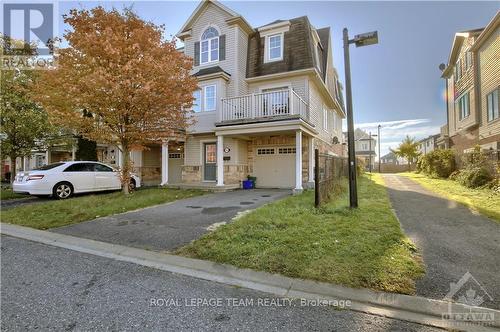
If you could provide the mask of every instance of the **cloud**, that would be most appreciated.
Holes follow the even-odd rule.
[[[379,122],[359,123],[354,126],[368,132],[370,131],[374,134],[376,134],[378,125],[381,125],[380,137],[381,141],[380,143],[381,153],[382,156],[388,153],[392,147],[394,150],[406,136],[414,137],[418,140],[422,139],[431,135],[437,134],[440,130],[440,126],[429,125],[430,119],[410,119],[406,120],[400,120]]]

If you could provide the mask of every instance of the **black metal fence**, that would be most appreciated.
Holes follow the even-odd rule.
[[[322,204],[330,200],[334,195],[339,193],[344,189],[342,184],[348,178],[348,162],[346,158],[324,154],[320,154],[318,149],[315,149],[315,156],[315,206],[318,207]]]

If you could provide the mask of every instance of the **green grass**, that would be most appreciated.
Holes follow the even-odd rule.
[[[48,202],[22,206],[7,210],[2,212],[2,222],[31,227],[39,229],[45,229],[63,226],[114,214],[128,211],[163,203],[174,201],[179,199],[201,195],[202,191],[156,188],[147,188],[138,190],[126,196],[119,192],[79,196],[74,197],[67,200],[51,201]]]
[[[230,264],[239,267],[276,273],[291,277],[316,280],[354,287],[366,287],[379,290],[409,294],[415,294],[415,280],[424,274],[423,265],[415,247],[403,233],[397,220],[392,213],[386,190],[379,175],[373,175],[370,180],[366,175],[359,180],[359,209],[351,210],[347,207],[348,197],[347,189],[341,196],[318,210],[313,207],[314,193],[310,191],[268,204],[208,234],[186,246],[176,250],[176,254]]]
[[[13,192],[12,189],[8,188],[1,188],[0,193],[0,199],[3,200],[7,200],[20,198],[27,197],[26,195],[18,194]]]
[[[492,190],[487,188],[472,189],[468,188],[453,180],[445,179],[430,178],[422,174],[405,172],[399,174],[410,178],[427,189],[441,195],[446,198],[460,203],[465,205],[471,209],[500,223],[500,194],[496,193]]]

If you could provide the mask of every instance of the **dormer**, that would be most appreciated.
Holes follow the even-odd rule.
[[[290,21],[283,21],[280,20],[259,28],[258,29],[261,38],[264,38],[264,47],[263,62],[267,63],[279,61],[283,61],[284,57],[285,38],[284,37],[285,32],[288,32],[290,28]]]

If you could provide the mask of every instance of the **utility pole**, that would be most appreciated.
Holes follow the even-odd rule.
[[[381,171],[381,162],[380,145],[380,134],[381,126],[379,123],[378,128],[378,159],[379,157],[378,166],[378,172],[380,175]]]
[[[378,35],[377,31],[356,35],[353,40],[349,40],[348,29],[344,27],[343,32],[344,64],[345,68],[346,100],[347,115],[348,131],[348,152],[349,174],[349,186],[350,208],[358,208],[356,168],[355,147],[354,140],[353,109],[352,101],[351,80],[350,66],[349,45],[353,43],[358,47],[365,46],[378,43]]]
[[[372,162],[371,164],[372,158],[372,143],[371,145],[372,141],[372,135],[370,130],[369,135],[369,171],[371,174],[372,170]]]

